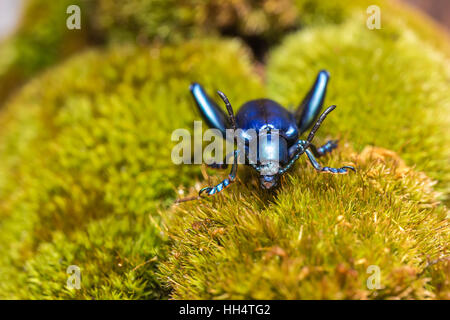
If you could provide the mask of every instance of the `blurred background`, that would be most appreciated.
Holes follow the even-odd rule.
[[[448,31],[450,28],[450,1],[446,0],[403,0],[403,2],[407,3],[431,16],[435,20],[444,26]],[[19,23],[20,18],[24,0],[0,0],[0,39],[4,38],[13,31],[15,26]]]
[[[0,105],[22,84],[38,71],[42,70],[87,47],[134,42],[141,45],[164,43],[176,43],[186,39],[218,35],[239,38],[249,46],[256,60],[263,63],[268,51],[280,42],[284,35],[308,26],[342,22],[351,9],[358,6],[365,7],[373,2],[365,0],[350,1],[348,6],[341,6],[329,1],[317,2],[305,0],[293,1],[289,0],[275,1],[271,0],[251,1],[242,0],[223,2],[214,0],[204,1],[177,1],[133,0],[122,3],[117,1],[91,0],[58,1],[51,4],[37,0],[0,0]],[[403,2],[430,16],[446,32],[450,27],[450,1],[442,0],[399,0],[391,3]],[[66,8],[72,4],[81,6],[82,30],[70,30],[54,27],[64,24],[67,17]],[[301,14],[297,13],[295,6],[299,6]],[[450,44],[438,44],[443,48]],[[428,26],[422,33],[428,33]]]
[[[450,28],[450,1],[446,0],[404,0],[404,2],[408,3],[420,10],[425,12],[448,29]],[[0,0],[0,40],[12,32],[19,21],[22,7],[23,7],[23,0]]]
[[[20,14],[22,6],[22,0],[1,0],[0,3],[0,40],[7,36],[7,35],[13,31],[20,18]]]
[[[444,0],[405,0],[405,2],[410,4],[419,9],[427,13],[437,21],[447,28],[447,32],[450,27],[450,1]]]

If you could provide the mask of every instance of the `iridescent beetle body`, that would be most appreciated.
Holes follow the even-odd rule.
[[[329,75],[327,71],[321,70],[318,75],[314,84],[295,112],[291,112],[272,100],[268,99],[259,99],[250,101],[242,105],[235,117],[232,108],[227,98],[222,92],[218,91],[227,108],[228,116],[206,93],[200,84],[193,83],[190,89],[198,108],[203,118],[211,128],[219,129],[225,139],[227,129],[240,129],[241,134],[245,134],[247,130],[254,130],[258,134],[266,134],[269,138],[260,143],[265,143],[258,146],[257,163],[251,163],[247,161],[246,164],[251,166],[260,173],[261,188],[270,189],[277,186],[279,179],[295,162],[301,154],[305,153],[313,166],[317,171],[342,174],[355,169],[349,165],[339,168],[322,167],[315,158],[330,152],[337,147],[337,141],[329,141],[317,149],[311,142],[316,132],[324,119],[336,106],[331,106],[316,120],[320,112],[325,96]],[[227,179],[215,186],[203,188],[199,194],[213,195],[221,191],[236,179],[238,153],[237,149],[234,153],[234,160],[231,171]],[[277,132],[277,144],[278,154],[273,154],[272,144],[275,138],[270,132]],[[316,122],[314,126],[306,140],[299,140],[299,137]],[[212,167],[221,168],[227,168],[225,164],[213,164]],[[275,171],[270,171],[274,161],[278,161]],[[241,137],[244,141],[247,137]]]

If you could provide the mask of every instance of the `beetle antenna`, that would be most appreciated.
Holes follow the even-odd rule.
[[[328,107],[320,116],[318,120],[316,122],[309,135],[307,139],[308,143],[310,143],[313,139],[315,135],[315,134],[324,120],[330,112],[334,110],[336,107],[336,105],[331,105],[333,106]]]
[[[236,130],[236,123],[234,113],[231,105],[226,95],[222,92],[221,91],[217,91],[218,95],[221,97],[225,104],[228,112],[231,124],[234,130]]]

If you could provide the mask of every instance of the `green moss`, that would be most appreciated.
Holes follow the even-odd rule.
[[[68,297],[127,298],[155,298],[162,294],[153,275],[155,263],[151,263],[137,273],[132,271],[138,265],[159,255],[164,236],[156,228],[160,223],[156,213],[174,200],[174,189],[180,185],[188,185],[201,174],[191,166],[173,166],[170,156],[172,145],[168,143],[174,129],[189,126],[193,119],[193,107],[188,88],[193,78],[213,88],[219,88],[217,73],[223,75],[219,82],[235,92],[229,96],[243,103],[243,97],[261,92],[260,84],[251,73],[251,68],[245,52],[237,42],[208,41],[188,43],[180,46],[148,49],[118,48],[109,53],[89,52],[48,73],[24,88],[23,92],[8,104],[2,115],[0,151],[2,161],[0,169],[1,229],[0,241],[2,248],[1,269],[0,294],[4,297],[35,298]],[[73,293],[65,289],[66,268],[74,263],[83,270],[82,291]],[[122,267],[118,268],[118,259],[122,259]],[[243,84],[234,79],[246,79]]]
[[[154,272],[154,267],[165,254],[160,250],[163,242],[157,225],[152,224],[151,220],[145,215],[131,217],[127,216],[119,217],[113,215],[100,220],[91,221],[81,230],[75,230],[69,235],[57,230],[52,231],[52,242],[43,242],[34,250],[32,258],[27,259],[21,269],[6,268],[3,276],[16,279],[6,282],[2,289],[2,295],[8,298],[28,299],[32,298],[47,299],[51,298],[66,299],[72,298],[79,299],[152,299],[164,298],[166,294],[157,281]],[[80,267],[81,275],[81,290],[69,290],[66,285],[69,275],[66,271],[71,264]]]
[[[294,170],[274,197],[258,191],[258,183],[241,172],[242,181],[225,194],[200,204],[184,204],[174,209],[166,222],[172,241],[172,251],[162,268],[163,279],[173,288],[172,298],[231,298],[288,299],[311,298],[443,298],[447,296],[448,271],[445,267],[449,237],[447,208],[438,205],[439,194],[432,191],[434,182],[421,173],[408,169],[396,154],[382,149],[367,149],[359,156],[350,156],[348,148],[324,162],[335,167],[346,161],[354,160],[360,170],[357,175],[333,177],[319,175],[310,168]],[[360,151],[369,144],[397,150],[408,163],[425,172],[439,182],[438,189],[445,192],[444,199],[448,196],[449,160],[448,110],[449,106],[448,85],[449,71],[447,57],[416,36],[406,25],[394,21],[385,24],[384,30],[372,31],[365,28],[363,19],[356,17],[342,25],[311,28],[290,36],[277,48],[268,62],[267,80],[268,96],[288,106],[298,105],[302,92],[306,92],[319,69],[328,69],[332,76],[326,104],[337,104],[338,108],[321,129],[320,136],[340,136]],[[371,265],[380,266],[382,289],[374,292],[366,286],[367,268]],[[428,266],[431,260],[439,261],[436,265]]]
[[[448,276],[443,269],[434,274],[435,284],[430,283],[427,259],[438,259],[448,254],[449,231],[445,208],[436,206],[436,195],[432,188],[432,181],[423,174],[406,167],[396,154],[384,149],[368,148],[360,155],[352,154],[350,147],[342,147],[342,152],[322,161],[333,166],[352,161],[358,166],[358,173],[345,176],[320,174],[302,161],[284,180],[276,195],[267,195],[257,188],[258,179],[244,178],[222,196],[196,203],[185,203],[165,214],[172,244],[168,260],[161,267],[163,278],[173,288],[172,297],[178,299],[298,299],[437,298]],[[370,290],[366,284],[370,275],[367,271],[370,265],[379,266],[381,273],[381,290]]]

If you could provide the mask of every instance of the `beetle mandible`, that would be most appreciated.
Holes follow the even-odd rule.
[[[245,155],[245,164],[253,167],[260,175],[260,184],[263,189],[271,189],[277,186],[280,178],[295,162],[305,152],[311,164],[317,171],[338,174],[345,174],[350,170],[357,171],[351,166],[344,166],[340,168],[333,168],[320,165],[315,157],[320,157],[330,152],[337,147],[337,140],[330,140],[320,147],[316,147],[312,142],[316,132],[328,114],[335,109],[335,105],[330,106],[318,117],[324,100],[329,79],[329,73],[325,70],[321,70],[308,93],[295,112],[289,111],[273,100],[267,99],[258,99],[250,101],[242,105],[235,117],[231,104],[225,94],[218,90],[219,95],[224,102],[228,112],[228,116],[208,95],[200,84],[196,83],[191,84],[190,90],[203,119],[212,128],[219,129],[225,139],[227,129],[239,130],[245,134],[246,130],[253,129],[260,135],[264,133],[270,137],[272,130],[277,132],[278,154],[274,154],[272,146],[275,139],[259,140],[257,159],[256,163],[250,163]],[[239,150],[235,150],[233,154],[234,159],[231,170],[227,178],[215,186],[202,188],[199,192],[199,198],[205,194],[210,196],[219,193],[235,181],[237,172],[237,160]],[[305,141],[298,138],[315,123]],[[228,164],[213,164],[209,166],[219,168],[226,168]]]

